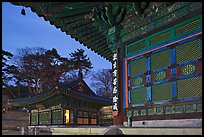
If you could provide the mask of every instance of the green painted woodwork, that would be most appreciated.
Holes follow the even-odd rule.
[[[166,106],[165,109],[165,114],[174,114],[174,106]]]
[[[161,34],[159,34],[155,36],[150,39],[150,43],[151,45],[155,45],[161,43],[170,39],[170,33],[171,32],[167,31]]]
[[[168,100],[172,100],[172,89],[171,82],[167,82],[165,83],[154,85],[152,87],[152,101],[154,102]]]
[[[146,70],[146,58],[139,58],[141,59],[134,60],[129,62],[130,68],[130,76],[134,76],[135,75],[144,73]]]
[[[38,113],[31,113],[31,125],[38,125]]]
[[[44,112],[40,112],[39,115],[39,123],[42,125],[46,125],[51,124],[51,112],[49,111],[42,111]]]
[[[158,106],[150,106],[146,108],[140,108],[127,110],[130,112],[133,111],[133,116],[148,116],[146,115],[150,116],[155,115],[155,116],[160,115],[173,115],[189,113],[202,112],[202,103],[198,103],[192,102],[193,103],[185,102],[186,103],[182,102],[184,103],[170,104]]]
[[[157,108],[156,109],[156,114],[159,115],[163,115],[164,113],[164,108],[163,107],[159,108],[161,107]]]
[[[150,115],[154,115],[154,108],[148,108],[148,113],[149,117]]]
[[[85,15],[85,13],[89,13],[93,8],[93,6],[91,6],[83,8],[83,4],[81,7],[81,9],[74,9],[67,11],[66,11],[55,13],[55,17],[59,18],[62,17],[76,16],[76,15],[84,13]]]
[[[200,103],[196,104],[196,112],[202,112],[202,104],[198,104]]]
[[[146,100],[147,96],[146,87],[142,87],[142,88],[135,89],[130,91],[130,100],[131,104],[142,104],[147,103],[147,98]]]
[[[196,107],[196,105],[192,104],[189,104],[185,105],[185,113],[191,113],[195,111]]]
[[[185,98],[198,97],[202,97],[202,76],[198,76],[200,77],[195,77],[186,79],[178,80],[177,82],[177,86],[178,98]]]
[[[193,60],[194,59],[198,59],[202,57],[202,51],[200,45],[201,41],[200,39],[196,39],[196,40],[176,46],[176,61],[177,63],[181,63]]]
[[[168,49],[169,50],[164,50],[151,55],[150,57],[151,59],[151,69],[154,70],[159,69],[161,68],[170,66],[170,50]]]
[[[144,50],[146,50],[156,45],[162,43],[160,42],[165,42],[179,37],[186,34],[196,30],[202,28],[202,15],[198,15],[190,19],[173,26],[169,28],[154,34],[145,38],[130,44],[125,47],[125,51],[126,55],[127,56],[131,55],[136,54]],[[190,29],[185,33],[181,33],[181,35],[176,35],[176,28],[178,28],[186,25],[187,24],[192,23],[193,21],[193,24],[197,24],[197,27],[192,27],[192,29]],[[131,35],[131,33],[127,33],[127,37],[129,35]],[[124,39],[122,36],[122,42],[124,42],[123,39]],[[163,37],[165,38],[162,39],[162,36]],[[152,44],[152,40],[154,40],[153,42]],[[136,37],[135,35],[134,38]],[[161,38],[157,38],[160,37],[161,37]],[[124,37],[126,37],[125,35]],[[167,38],[168,36],[168,40]],[[144,42],[145,40],[145,44]]]
[[[136,17],[130,15],[135,14],[135,12],[133,11],[131,11],[131,7],[129,7],[129,11],[130,16],[126,15],[126,17],[124,23],[124,27],[121,34],[122,38],[122,42],[125,42],[131,39],[136,37],[141,36],[153,30],[154,30],[158,29],[167,24],[177,20],[186,16],[192,13],[193,12],[200,10],[201,12],[202,4],[201,2],[200,5],[200,6],[194,2],[190,3],[191,2],[179,2],[172,4],[174,5],[168,6],[166,7],[164,3],[162,7],[161,5],[162,2],[158,4],[160,6],[158,7],[156,14],[154,10],[149,10],[148,9],[146,14],[147,16],[146,18],[142,17],[138,18],[136,14]],[[151,14],[149,16],[148,13],[150,11],[151,11]],[[159,6],[154,6],[157,7]]]
[[[139,110],[133,110],[133,116],[139,116]]]
[[[92,49],[92,46],[95,46],[95,41],[98,41],[99,37],[88,42],[85,42],[83,38],[86,37],[85,40],[87,40],[93,37],[97,37],[99,35],[96,33],[102,31],[103,35],[101,35],[105,41],[108,35],[107,29],[116,26],[120,27],[120,32],[119,36],[121,36],[120,40],[123,42],[143,35],[159,28],[174,21],[184,17],[194,12],[200,11],[202,7],[202,2],[85,2],[87,3],[81,2],[77,3],[75,2],[71,3],[61,2],[11,2],[12,4],[21,6],[30,7],[32,11],[37,13],[39,17],[44,17],[44,19],[59,28],[67,34],[74,38],[81,43],[88,47]],[[98,50],[93,48],[95,52],[96,52],[106,59],[110,61],[112,60],[112,53],[108,54],[102,53],[106,51],[106,50],[111,51],[111,45],[109,45],[107,40],[106,44],[102,43],[97,47],[105,45],[109,48],[107,49]],[[148,46],[153,43],[158,43],[157,39],[152,38],[151,43],[148,39],[146,42],[146,47],[142,47],[138,46],[138,49],[134,47],[128,51],[128,55],[133,54],[132,52],[136,52],[139,50],[144,50],[145,48],[149,48]],[[172,40],[174,32],[170,30],[169,34]],[[200,19],[196,24],[199,22],[201,29],[202,23]],[[177,27],[177,32],[179,29]]]
[[[136,51],[138,51],[145,48],[146,47],[146,43],[144,39],[143,41],[142,41],[135,43],[131,44],[126,48],[127,52],[127,54],[130,54]]]
[[[61,109],[55,109],[57,110],[52,110],[52,123],[55,124],[63,124],[63,115],[61,114],[63,114]]]
[[[185,105],[182,105],[178,106],[174,106],[174,108],[175,114],[182,113],[186,112],[185,111]]]
[[[147,114],[147,110],[145,109],[140,109],[140,116],[146,116]]]
[[[187,34],[185,33],[190,32],[199,28],[200,28],[200,23],[199,19],[196,20],[191,22],[184,25],[178,26],[180,27],[175,28],[175,36],[179,36],[183,34]]]
[[[132,115],[132,111],[127,111],[127,117],[133,116]]]

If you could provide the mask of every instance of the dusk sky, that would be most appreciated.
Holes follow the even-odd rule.
[[[61,56],[65,57],[69,57],[69,53],[76,51],[78,49],[83,49],[85,50],[85,54],[89,57],[92,63],[93,68],[92,71],[96,71],[102,69],[110,69],[112,64],[97,54],[78,42],[73,39],[68,35],[64,32],[52,25],[41,17],[37,16],[37,14],[32,12],[29,8],[24,8],[26,12],[25,16],[21,15],[22,6],[15,6],[8,2],[2,2],[2,48],[6,51],[8,51],[14,54],[16,53],[16,49],[28,47],[42,47],[46,49],[50,49],[55,48]],[[89,86],[90,84],[90,80],[84,80],[86,81]]]

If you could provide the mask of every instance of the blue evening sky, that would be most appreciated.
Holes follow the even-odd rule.
[[[24,8],[26,12],[25,16],[21,15],[21,9],[24,7],[20,6],[15,6],[8,2],[2,2],[2,48],[7,51],[11,52],[12,54],[16,54],[16,49],[28,47],[42,47],[46,49],[50,49],[55,48],[61,56],[65,57],[69,57],[69,53],[76,51],[78,49],[83,49],[85,50],[85,54],[89,57],[92,63],[93,68],[92,71],[96,71],[100,69],[107,69],[111,68],[111,63],[106,60],[97,54],[78,42],[71,38],[70,35],[67,35],[59,29],[52,25],[41,17],[37,16],[37,14],[32,12],[29,8]],[[89,86],[91,81],[87,79],[86,81]]]

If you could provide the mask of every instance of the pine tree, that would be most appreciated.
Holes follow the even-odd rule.
[[[70,56],[70,60],[73,64],[72,69],[74,70],[78,70],[78,77],[83,79],[85,75],[86,75],[89,69],[93,68],[92,65],[92,64],[89,58],[86,57],[88,56],[84,54],[84,50],[82,49],[76,49],[78,50],[73,53],[69,54]]]

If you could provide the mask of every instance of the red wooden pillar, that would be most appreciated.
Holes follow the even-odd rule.
[[[113,121],[113,125],[120,126],[124,125],[123,124],[124,111],[123,106],[123,91],[122,74],[123,76],[122,72],[123,74],[122,69],[122,58],[123,56],[121,48],[119,48],[118,51],[118,106],[119,104],[118,111],[118,115],[116,116],[114,116]]]

